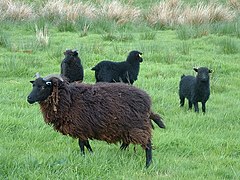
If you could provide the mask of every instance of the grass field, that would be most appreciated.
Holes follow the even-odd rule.
[[[78,21],[74,24],[62,23],[58,24],[48,19],[41,18],[29,21],[23,21],[8,19],[1,19],[0,38],[0,84],[1,88],[0,109],[0,179],[240,179],[240,117],[240,80],[240,24],[238,13],[233,21],[222,21],[192,25],[187,24],[179,26],[153,26],[144,21],[138,22],[119,24],[114,20]],[[44,123],[38,104],[29,105],[25,99],[32,89],[29,81],[34,79],[34,73],[39,72],[42,76],[60,72],[60,64],[63,58],[63,53],[67,48],[78,49],[85,73],[84,83],[94,83],[94,73],[90,69],[98,62],[104,59],[119,61],[125,60],[127,55],[131,50],[136,49],[142,52],[144,60],[141,65],[139,77],[134,85],[148,92],[152,99],[154,111],[162,115],[167,128],[163,129],[155,128],[152,139],[154,147],[153,154],[153,164],[145,170],[145,152],[139,145],[135,154],[132,144],[128,151],[119,151],[119,145],[109,144],[99,141],[90,141],[94,154],[86,153],[84,158],[80,153],[77,140],[62,135]],[[196,66],[207,66],[215,71],[211,74],[211,95],[207,105],[207,111],[205,115],[188,110],[186,104],[184,108],[179,108],[178,85],[181,74],[196,75],[192,69]],[[88,29],[86,22],[91,22]]]

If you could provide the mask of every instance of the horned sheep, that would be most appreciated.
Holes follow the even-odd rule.
[[[152,155],[151,134],[152,128],[150,119],[159,119],[155,122],[160,122],[164,125],[160,116],[152,112],[151,107],[151,100],[149,96],[146,92],[135,87],[127,85],[123,83],[98,83],[94,84],[74,83],[70,83],[61,77],[55,76],[49,76],[45,78],[38,77],[34,81],[30,81],[33,87],[32,91],[27,98],[27,101],[31,104],[38,102],[46,123],[51,125],[58,131],[65,135],[68,135],[74,138],[78,138],[80,149],[86,146],[90,152],[92,150],[87,139],[95,139],[105,141],[109,143],[114,143],[121,142],[126,145],[131,144],[140,144],[145,149],[146,157],[146,167],[150,166],[152,159]]]

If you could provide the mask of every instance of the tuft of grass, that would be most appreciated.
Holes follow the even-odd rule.
[[[134,39],[133,35],[128,33],[120,33],[116,35],[113,33],[112,32],[108,33],[102,34],[102,39],[105,41],[119,41],[123,42],[130,41]]]
[[[221,5],[222,4],[212,3],[206,4],[202,2],[198,2],[196,6],[192,7],[189,6],[189,5],[184,9],[182,14],[181,17],[181,23],[184,24],[186,23],[191,24],[201,24],[217,22],[222,21],[232,21],[236,16],[235,12],[233,11],[228,7]]]
[[[88,24],[85,22],[83,26],[81,28],[80,33],[80,37],[83,37],[88,35],[88,32],[90,28],[90,24]]]
[[[6,0],[1,0],[0,3],[0,9],[1,15],[0,19],[7,19],[16,21],[20,21],[31,20],[36,18],[36,14],[33,9],[32,5],[30,5],[20,1]]]
[[[9,36],[9,35],[4,32],[0,32],[0,47],[6,48],[6,49],[10,50],[11,48],[11,40]]]
[[[161,1],[160,3],[152,5],[148,10],[146,15],[145,16],[146,20],[152,25],[157,25],[157,24],[161,26],[172,26],[175,24],[177,24],[178,18],[181,13],[183,4],[181,1],[177,0],[171,0],[167,1]]]
[[[198,3],[194,6],[184,4],[182,1],[178,0],[172,0],[168,1],[162,1],[158,4],[152,6],[148,11],[146,16],[146,20],[152,25],[155,25],[160,24],[163,26],[168,26],[173,27],[177,25],[184,24],[201,24],[217,22],[222,21],[231,21],[236,17],[236,13],[228,7],[217,3],[213,3],[211,2],[208,4],[201,2]]]
[[[134,7],[127,4],[123,4],[119,1],[115,0],[103,4],[101,8],[100,14],[108,19],[109,19],[113,20],[119,24],[124,24],[128,22],[133,22],[139,19],[141,14],[141,10],[137,7]]]
[[[184,41],[183,40],[181,44],[178,48],[181,54],[185,55],[189,55],[190,53],[190,46],[188,42]]]
[[[52,1],[50,0],[46,2],[41,10],[41,13],[43,17],[49,18],[53,20],[57,20],[58,18],[65,17],[70,21],[76,21],[82,16],[90,18],[96,17],[95,11],[96,11],[94,6],[91,4],[84,4],[83,2],[75,3],[74,1],[70,1],[68,4],[66,1],[62,0],[54,0]]]
[[[153,32],[149,31],[147,32],[146,32],[140,35],[140,39],[147,40],[154,40],[156,37],[156,32]]]
[[[40,47],[45,47],[49,46],[49,37],[48,28],[45,24],[42,28],[39,29],[37,25],[35,25],[35,29],[37,42]]]
[[[240,2],[237,0],[228,0],[228,3],[230,7],[237,10],[238,11],[240,11]]]
[[[225,54],[234,54],[239,52],[239,45],[234,39],[230,38],[225,38],[224,40],[220,41],[219,46],[220,44],[221,52],[223,52]]]
[[[57,27],[59,32],[76,32],[77,30],[76,23],[72,21],[68,21],[66,18],[62,17],[62,20],[61,18],[57,24]]]
[[[181,40],[185,40],[190,39],[193,35],[192,36],[193,32],[192,26],[186,25],[182,25],[184,26],[179,26],[176,30],[177,37]]]

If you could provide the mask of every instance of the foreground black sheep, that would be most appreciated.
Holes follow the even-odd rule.
[[[198,103],[199,102],[203,103],[202,104],[202,110],[205,114],[206,110],[206,106],[205,105],[208,99],[209,99],[210,93],[209,73],[213,72],[212,71],[205,67],[201,67],[199,68],[195,68],[193,69],[197,72],[197,76],[196,77],[192,76],[187,76],[183,75],[181,76],[181,80],[179,86],[179,92],[180,102],[180,106],[184,106],[185,98],[189,99],[188,100],[189,105],[189,109],[193,108],[192,107],[192,103],[194,106],[195,112],[199,112]]]
[[[77,50],[66,50],[64,53],[65,57],[62,62],[61,65],[61,74],[68,78],[69,82],[73,82],[77,81],[82,82],[84,77],[84,73],[80,58],[79,59]]]
[[[95,74],[96,82],[121,82],[133,84],[137,79],[139,72],[140,64],[143,60],[141,56],[142,56],[142,53],[138,51],[131,51],[128,56],[126,60],[126,61],[121,62],[103,61],[99,62],[96,66],[91,69],[95,71]]]
[[[46,123],[53,125],[54,129],[61,132],[63,134],[79,139],[80,148],[84,148],[84,144],[91,152],[91,148],[88,142],[88,139],[93,139],[102,140],[111,143],[123,142],[125,144],[133,143],[134,144],[139,144],[146,150],[146,167],[148,167],[152,160],[151,133],[152,128],[150,118],[160,118],[161,123],[162,122],[160,117],[151,111],[151,99],[145,92],[135,87],[120,83],[98,83],[94,85],[79,83],[69,83],[60,77],[52,76],[44,78],[38,77],[35,81],[31,81],[33,88],[27,99],[29,103],[39,102],[44,119]]]

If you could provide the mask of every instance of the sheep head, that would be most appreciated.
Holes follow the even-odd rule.
[[[128,56],[127,59],[127,60],[129,63],[133,63],[138,62],[139,63],[143,62],[142,53],[138,51],[134,50],[135,51],[131,51]]]
[[[208,81],[209,79],[209,73],[212,73],[212,70],[211,70],[206,67],[200,67],[198,68],[193,68],[196,73],[197,71],[197,76],[196,76],[199,81],[204,82]]]
[[[63,78],[59,75],[50,75],[44,78],[40,77],[40,76],[33,81],[30,81],[31,84],[32,82],[32,86],[33,88],[30,94],[28,95],[27,100],[30,104],[32,104],[36,102],[41,102],[45,100],[50,96],[52,95],[52,94],[58,86],[59,81],[62,82],[63,82]]]
[[[63,53],[65,56],[65,57],[62,62],[65,63],[70,64],[71,63],[75,63],[76,58],[78,60],[79,60],[78,55],[78,51],[77,50],[73,50],[69,49],[71,50],[67,50]]]

